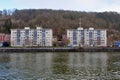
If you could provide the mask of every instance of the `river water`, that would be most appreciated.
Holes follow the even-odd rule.
[[[48,53],[0,53],[0,80],[109,80],[120,79],[120,53],[118,52],[96,52],[92,53],[88,52],[77,52],[59,53],[54,53],[50,52]]]

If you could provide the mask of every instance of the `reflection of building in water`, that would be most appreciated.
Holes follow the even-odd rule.
[[[12,67],[14,68],[23,69],[30,70],[31,72],[31,70],[42,73],[47,72],[52,72],[50,71],[51,65],[51,58],[52,54],[46,53],[42,54],[44,53],[34,53],[36,54],[28,53],[22,53],[24,54],[21,53],[19,54],[11,54],[10,58],[11,56]]]
[[[31,54],[28,55],[28,53],[23,54],[25,53],[21,54],[23,53],[18,54],[20,53],[17,54],[16,52],[15,54],[11,54],[10,59],[11,57],[12,67],[25,68],[27,68],[29,65],[31,68],[32,65],[31,64],[33,59],[36,59],[34,58],[33,58]]]
[[[44,54],[39,53],[41,54],[36,54],[36,61],[37,59],[36,64],[36,70],[42,70],[44,72],[51,73],[52,72],[51,69],[52,55],[52,53],[42,53]]]
[[[93,71],[98,70],[96,71],[105,72],[107,69],[106,70],[107,66],[107,54],[101,53],[79,53],[81,54],[77,53],[75,54],[70,54],[69,60],[71,67],[75,68],[73,67],[75,67],[79,69],[83,69],[81,70],[88,72],[88,75],[90,70]]]
[[[0,63],[5,63],[10,62],[10,55],[6,53],[2,54],[1,52],[0,57]]]
[[[65,53],[59,53],[61,54],[57,53],[53,55],[52,60],[52,70],[53,74],[64,74],[64,75],[69,73],[69,69],[68,71],[69,67],[68,65],[69,61],[69,54]]]

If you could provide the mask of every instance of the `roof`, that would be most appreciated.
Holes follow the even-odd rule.
[[[69,30],[73,30],[80,31],[82,30],[74,29],[66,29]],[[108,30],[106,29],[93,29],[96,30]],[[82,29],[85,30],[90,30],[88,29]]]

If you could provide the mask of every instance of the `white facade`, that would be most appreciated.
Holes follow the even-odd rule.
[[[52,29],[44,29],[40,27],[38,27],[35,29],[30,29],[29,27],[25,27],[25,29],[11,29],[11,46],[52,46],[52,37],[53,37],[52,33]]]
[[[106,46],[107,44],[107,34],[105,29],[97,29],[91,28],[87,29],[79,28],[77,29],[68,29],[67,32],[67,37],[70,41],[70,45],[75,46],[82,46],[80,47],[85,46]]]

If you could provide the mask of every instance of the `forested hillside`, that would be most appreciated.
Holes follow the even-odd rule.
[[[119,40],[120,28],[120,14],[116,12],[100,12],[102,13],[94,12],[87,12],[71,11],[58,10],[42,9],[25,9],[23,10],[15,10],[11,15],[11,11],[0,11],[0,18],[2,19],[7,18],[11,19],[12,23],[12,28],[24,28],[26,26],[30,26],[31,28],[35,28],[37,25],[46,28],[52,28],[54,32],[54,36],[58,36],[60,38],[62,34],[66,34],[66,29],[72,28],[73,29],[79,27],[79,19],[81,19],[82,24],[81,24],[83,28],[87,28],[92,27],[99,29],[107,29],[108,31],[108,38],[110,38],[109,40],[113,39],[114,40]],[[0,24],[0,31],[2,32],[4,29],[5,25]]]

